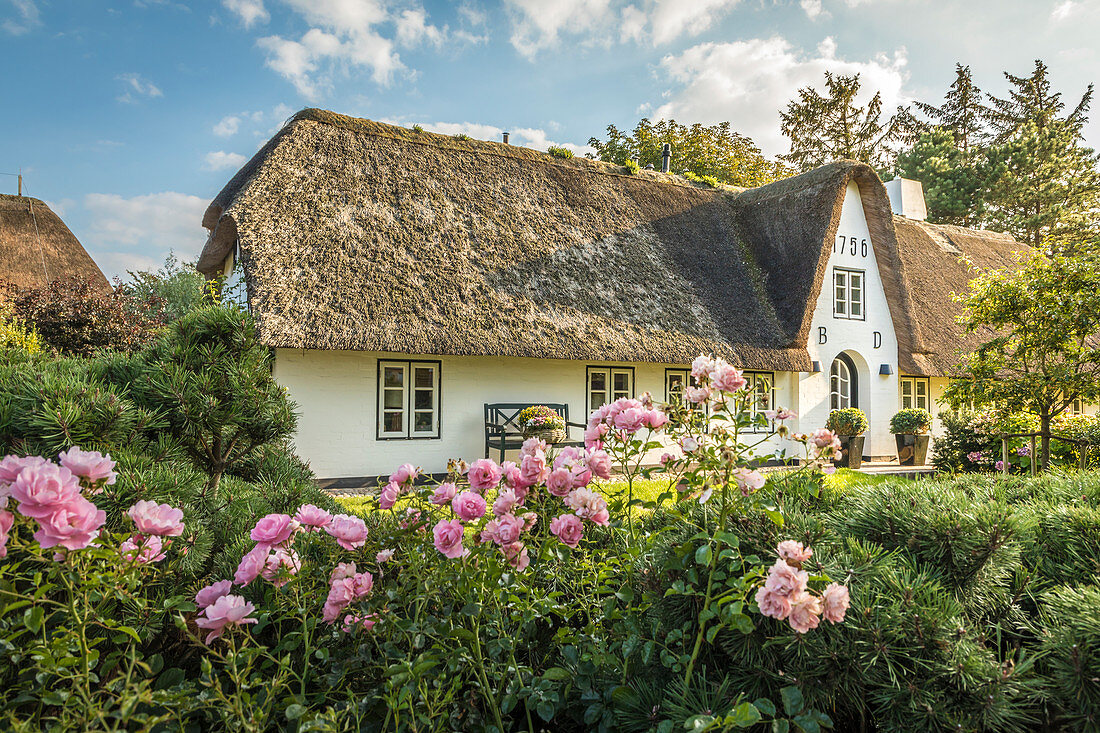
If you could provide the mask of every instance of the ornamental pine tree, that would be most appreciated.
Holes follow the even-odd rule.
[[[942,105],[938,106],[918,101],[913,104],[931,120],[921,132],[927,132],[929,128],[934,127],[944,130],[951,135],[954,146],[967,158],[981,146],[987,137],[984,121],[990,114],[984,103],[982,92],[973,81],[970,68],[956,62],[956,78],[946,94]]]
[[[883,119],[881,92],[876,92],[866,106],[857,106],[855,100],[861,86],[858,74],[852,76],[836,75],[825,71],[826,96],[811,87],[799,88],[797,100],[790,100],[785,111],[780,111],[782,133],[790,139],[790,152],[780,157],[803,172],[839,159],[852,159],[867,163],[879,170],[888,168],[892,154],[890,144],[900,139],[903,131],[896,115]]]
[[[922,181],[929,222],[970,227],[980,227],[985,207],[983,196],[986,185],[985,178],[986,168],[976,155],[973,159],[957,146],[958,139],[946,128],[935,126],[919,136],[913,147],[898,156],[896,170],[901,176]]]
[[[1054,120],[1061,119],[1078,130],[1087,122],[1087,115],[1093,92],[1093,85],[1090,84],[1073,110],[1064,117],[1059,117],[1065,106],[1060,92],[1052,92],[1046,64],[1040,60],[1036,60],[1032,75],[1022,78],[1004,71],[1005,77],[1011,85],[1008,97],[1002,99],[989,94],[990,105],[986,110],[986,118],[995,131],[995,143],[1003,143],[1013,138],[1029,121],[1041,129]]]

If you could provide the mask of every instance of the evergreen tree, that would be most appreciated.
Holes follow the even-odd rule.
[[[1041,129],[1051,122],[1061,119],[1079,132],[1086,122],[1094,85],[1089,85],[1076,107],[1066,117],[1059,117],[1065,106],[1060,92],[1051,92],[1051,85],[1048,76],[1048,67],[1040,60],[1036,60],[1032,74],[1027,77],[1019,77],[1004,71],[1004,75],[1011,85],[1008,98],[1001,99],[989,94],[991,105],[985,113],[996,134],[995,143],[1003,143],[1014,137],[1029,121]]]
[[[664,143],[670,144],[672,151],[670,171],[679,174],[691,173],[697,176],[712,176],[720,182],[743,187],[759,186],[789,175],[789,171],[780,163],[767,159],[751,139],[732,130],[729,121],[707,127],[696,122],[689,127],[672,120],[661,120],[655,123],[643,118],[629,135],[613,125],[608,125],[606,141],[593,137],[588,142],[596,151],[594,158],[624,166],[627,160],[634,160],[641,166],[651,165],[657,169],[661,168]]]
[[[915,102],[915,107],[931,120],[921,132],[926,132],[928,127],[938,127],[950,133],[954,144],[966,157],[970,156],[974,149],[980,146],[987,136],[983,122],[989,113],[983,102],[982,91],[974,84],[969,66],[956,63],[956,78],[949,89],[941,106],[937,106],[919,101]]]
[[[983,199],[986,169],[981,158],[968,156],[958,145],[959,138],[945,127],[934,126],[919,136],[915,145],[898,156],[896,170],[901,176],[922,182],[929,222],[971,227],[980,227],[985,207]]]
[[[854,76],[836,75],[825,71],[827,95],[823,97],[815,88],[807,87],[798,90],[798,99],[789,101],[786,110],[780,112],[783,134],[790,138],[790,153],[780,157],[803,171],[840,159],[853,159],[867,163],[878,169],[888,168],[892,154],[890,144],[900,139],[905,132],[896,115],[883,120],[881,93],[877,91],[866,106],[856,106],[855,99],[861,87],[858,73]]]

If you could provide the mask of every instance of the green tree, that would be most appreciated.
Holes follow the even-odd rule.
[[[956,78],[946,94],[942,105],[938,106],[918,101],[914,103],[915,107],[929,118],[930,122],[925,124],[919,132],[929,132],[932,127],[942,129],[950,134],[954,145],[963,154],[964,158],[969,157],[975,148],[979,148],[988,136],[985,129],[984,121],[990,113],[983,101],[983,93],[973,81],[970,67],[956,62]]]
[[[128,271],[130,280],[122,285],[122,289],[139,300],[156,306],[158,312],[150,314],[165,322],[173,322],[202,305],[206,288],[206,280],[195,268],[193,264],[180,261],[171,251],[166,258],[162,267],[155,272],[145,271]]]
[[[973,160],[957,144],[958,138],[945,128],[934,126],[919,136],[913,147],[899,154],[895,168],[901,176],[922,181],[929,222],[971,227],[980,226],[985,208],[983,197],[986,186],[984,161],[976,155]]]
[[[223,475],[252,461],[258,448],[290,438],[297,426],[292,404],[283,389],[273,380],[271,352],[259,342],[254,321],[246,311],[234,305],[209,305],[192,312],[168,326],[156,345],[143,354],[143,362],[134,378],[133,395],[140,404],[165,418],[170,430],[190,459],[210,476],[206,489],[215,494]]]
[[[896,115],[883,119],[881,92],[876,92],[866,106],[857,106],[855,101],[861,86],[859,75],[835,75],[827,71],[825,75],[826,96],[810,86],[798,90],[798,99],[789,101],[785,110],[780,112],[782,133],[790,139],[790,152],[780,157],[803,171],[840,159],[852,159],[867,163],[878,169],[888,169],[893,154],[889,145],[901,138],[905,132]]]
[[[1032,74],[1026,77],[1019,77],[1004,71],[1004,75],[1010,84],[1009,96],[1004,99],[989,95],[990,105],[986,110],[986,116],[995,133],[995,142],[1003,143],[1013,138],[1029,123],[1033,123],[1041,129],[1049,123],[1061,119],[1079,131],[1087,121],[1087,116],[1093,93],[1093,85],[1090,84],[1073,110],[1063,118],[1059,116],[1065,107],[1060,92],[1052,92],[1047,65],[1042,60],[1036,60]]]
[[[655,123],[643,118],[629,134],[612,125],[607,126],[607,140],[592,137],[588,143],[597,151],[589,157],[624,166],[628,160],[634,160],[641,166],[651,165],[657,169],[661,168],[664,143],[670,144],[672,151],[670,171],[678,174],[691,173],[697,176],[712,176],[722,183],[746,187],[759,186],[790,175],[790,171],[780,163],[766,158],[751,139],[732,130],[729,122],[708,126],[697,123],[690,126],[678,123],[674,120],[661,120]]]
[[[958,371],[965,376],[951,381],[944,396],[956,408],[968,404],[1001,406],[1013,411],[1026,411],[1039,416],[1044,469],[1048,464],[1052,420],[1065,412],[1075,399],[1093,403],[1100,398],[1100,257],[1096,253],[1096,235],[1091,243],[1071,248],[1087,252],[1077,257],[1048,256],[1035,252],[1017,273],[1009,269],[983,272],[971,284],[971,293],[957,297],[964,307],[962,318],[968,333],[989,334],[988,339],[964,359]]]

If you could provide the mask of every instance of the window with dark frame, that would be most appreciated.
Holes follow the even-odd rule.
[[[440,363],[427,361],[379,360],[378,373],[378,414],[377,435],[378,439],[415,439],[440,438]]]
[[[587,403],[586,419],[595,410],[603,405],[621,398],[629,398],[634,396],[634,369],[630,367],[611,367],[589,366],[587,370],[587,383],[586,387]]]
[[[833,271],[833,285],[834,317],[839,319],[858,320],[865,320],[866,316],[865,301],[865,275],[864,271],[835,267]]]
[[[742,373],[748,383],[746,387],[754,397],[750,408],[753,419],[765,411],[772,408],[775,402],[775,378],[773,372],[746,372]],[[765,432],[771,429],[772,425],[770,421],[767,427],[754,426],[753,432]]]

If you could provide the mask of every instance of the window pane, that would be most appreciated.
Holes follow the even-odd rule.
[[[434,394],[433,390],[416,389],[414,397],[414,408],[418,410],[431,410],[434,406]]]
[[[404,367],[385,366],[383,371],[384,377],[384,386],[389,387],[404,387]]]
[[[607,386],[607,373],[602,371],[593,371],[589,373],[590,381],[590,388],[594,391],[605,391]]]
[[[616,393],[623,392],[629,392],[629,388],[630,374],[626,372],[616,372],[614,375],[614,390]]]
[[[402,409],[404,405],[403,390],[385,389],[383,393],[384,395],[384,409]]]
[[[429,411],[424,412],[418,411],[414,413],[414,432],[431,432],[433,429],[433,413]]]
[[[918,396],[922,396],[926,394],[927,390],[927,384],[923,381],[918,381],[915,383],[916,389],[916,393]]]
[[[416,387],[423,387],[430,388],[434,387],[434,368],[428,367],[415,367],[415,381],[414,383]]]
[[[390,412],[388,411],[384,413],[383,426],[383,432],[390,433],[404,432],[403,412]]]
[[[590,393],[590,410],[596,410],[607,402],[606,392],[599,391]]]
[[[903,395],[912,395],[913,383],[911,380],[904,380],[904,378],[901,382],[901,391]]]
[[[912,406],[912,398],[909,396],[903,396],[902,401],[902,409],[910,409]]]

